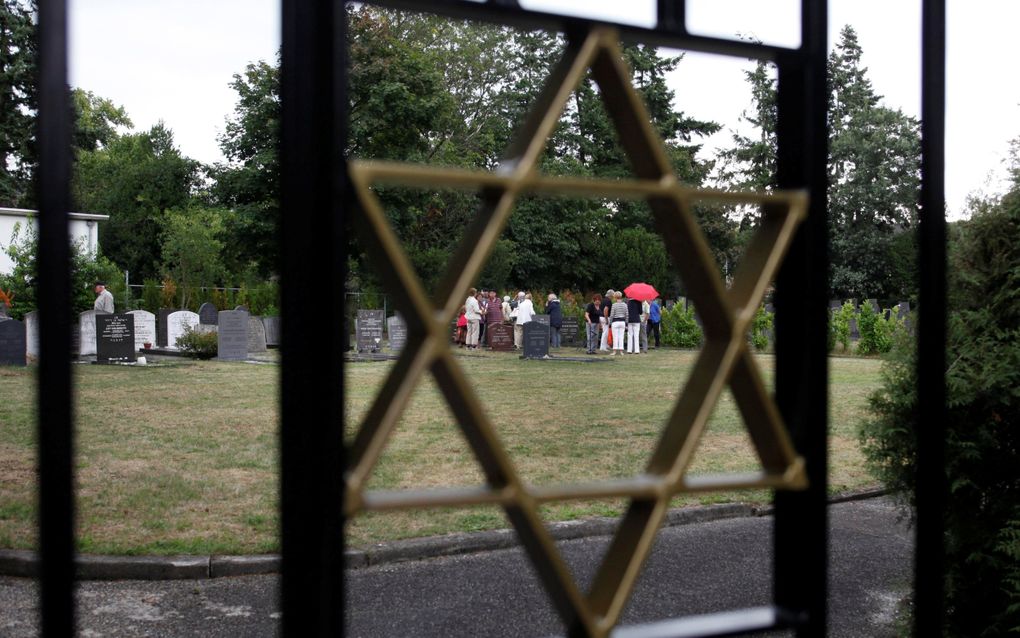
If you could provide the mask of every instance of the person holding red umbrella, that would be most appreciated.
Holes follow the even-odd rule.
[[[629,285],[624,289],[624,293],[628,298],[628,338],[628,352],[636,353],[640,352],[640,345],[641,315],[645,313],[642,302],[656,299],[659,295],[656,289],[650,284],[640,282]]]

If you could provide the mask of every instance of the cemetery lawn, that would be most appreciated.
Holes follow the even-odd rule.
[[[278,552],[277,475],[278,367],[271,365],[176,360],[156,367],[74,366],[77,397],[76,471],[79,551],[91,553],[136,554],[233,554]],[[509,353],[473,353],[457,358],[486,408],[519,473],[531,484],[558,484],[632,475],[641,471],[697,353],[663,349],[598,364],[524,361]],[[373,489],[482,485],[481,473],[430,375],[420,383],[368,484]],[[0,549],[36,547],[35,466],[35,369],[0,368],[0,526]],[[867,412],[866,396],[878,387],[880,360],[857,358],[831,358],[830,490],[837,493],[876,485],[865,469],[856,438],[857,425]],[[508,523],[497,507],[366,513],[348,523],[348,542],[353,546],[402,538],[507,527]],[[690,473],[742,472],[760,469],[728,390],[716,408]],[[344,435],[348,442],[394,363],[347,363]],[[583,501],[543,505],[543,516],[550,521],[620,514],[621,501]],[[740,501],[762,503],[771,497],[765,490],[677,497],[675,505]],[[771,385],[773,356],[756,355],[767,383]],[[561,355],[574,355],[582,351],[563,349]]]

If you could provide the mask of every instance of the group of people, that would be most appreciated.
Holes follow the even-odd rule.
[[[618,354],[637,354],[648,351],[650,338],[654,336],[654,348],[660,347],[660,337],[661,309],[658,299],[647,300],[629,299],[625,300],[622,292],[609,289],[604,296],[595,293],[585,310],[588,354],[595,354],[596,350],[604,352],[611,351],[614,356]]]
[[[585,310],[587,353],[592,354],[601,351],[615,354],[648,352],[649,337],[654,337],[654,348],[660,347],[661,309],[658,300],[642,301],[631,299],[624,301],[622,293],[609,289],[605,296],[595,294]],[[533,320],[536,314],[531,294],[521,291],[513,299],[509,296],[499,297],[496,291],[477,290],[471,287],[458,318],[455,341],[464,348],[475,349],[486,343],[486,327],[499,323],[514,324],[514,347],[519,350],[523,345],[524,324]],[[555,293],[549,293],[546,304],[550,327],[550,348],[561,347],[561,330],[563,319],[561,304]]]
[[[521,349],[523,341],[523,326],[534,319],[536,313],[531,294],[520,291],[514,299],[509,296],[504,296],[501,301],[496,291],[478,290],[471,288],[458,317],[455,341],[463,347],[474,350],[486,343],[486,327],[500,322],[514,325],[514,348]],[[560,347],[560,330],[562,326],[562,313],[559,300],[554,293],[549,293],[546,305],[546,311],[550,318],[550,347]]]

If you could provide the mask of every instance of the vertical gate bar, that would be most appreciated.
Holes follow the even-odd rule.
[[[797,492],[779,491],[775,497],[775,603],[795,613],[796,636],[825,636],[827,619],[828,523],[826,504],[828,460],[827,442],[828,390],[827,334],[828,246],[827,191],[827,2],[802,0],[802,49],[780,56],[777,104],[777,182],[781,188],[808,188],[810,196],[810,210],[796,237],[777,279],[776,304],[776,398],[798,452],[804,456],[809,484],[808,490]]]
[[[345,58],[345,12],[342,3],[286,0],[282,1],[281,98],[281,208],[280,219],[282,304],[281,377],[281,528],[282,572],[281,583],[282,633],[286,636],[340,636],[343,630],[342,445],[342,335],[340,329],[321,330],[322,308],[328,316],[343,317],[342,201],[336,197],[343,182],[343,151],[346,134],[342,110],[346,104]]]
[[[922,7],[921,206],[919,236],[919,304],[917,376],[918,380],[917,465],[915,492],[917,521],[915,551],[914,636],[941,636],[944,615],[943,586],[943,520],[946,503],[946,479],[944,471],[944,443],[946,418],[945,353],[946,323],[946,231],[944,193],[945,65],[945,0],[925,0]]]
[[[39,291],[40,355],[38,378],[38,422],[40,590],[40,611],[42,636],[71,636],[74,632],[74,552],[73,443],[70,312],[70,254],[68,228],[70,161],[70,103],[67,85],[67,9],[65,0],[41,0],[38,5],[38,150],[40,163],[37,183],[40,210],[37,270]]]

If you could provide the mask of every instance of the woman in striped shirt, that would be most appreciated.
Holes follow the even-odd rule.
[[[627,306],[622,300],[622,292],[616,291],[613,295],[614,301],[610,310],[609,316],[609,320],[612,332],[613,346],[613,355],[615,356],[618,352],[622,355],[624,346],[624,333],[628,316],[628,311]]]

